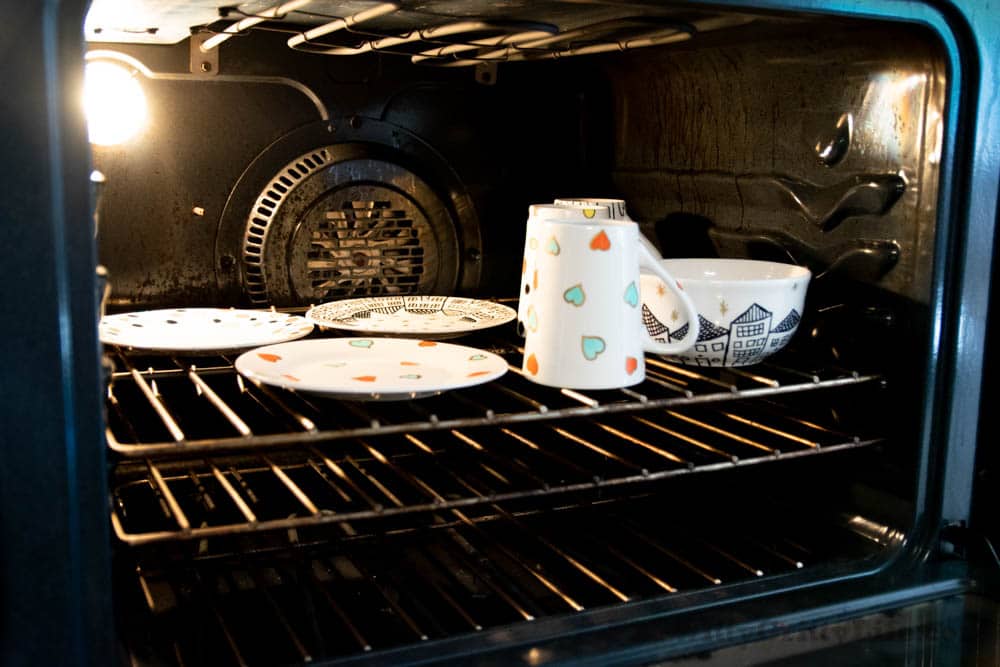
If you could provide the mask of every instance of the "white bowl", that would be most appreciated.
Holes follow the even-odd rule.
[[[705,366],[744,366],[757,363],[785,346],[795,333],[802,316],[806,293],[811,274],[808,269],[791,264],[741,259],[668,259],[661,262],[692,299],[699,314],[700,330],[696,344],[684,355],[671,358],[683,364]],[[650,336],[659,341],[680,341],[688,334],[689,327],[676,300],[655,275],[642,274],[641,281],[643,323]]]

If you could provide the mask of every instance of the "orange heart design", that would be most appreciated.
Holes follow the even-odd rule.
[[[430,347],[435,346],[438,344],[436,342],[430,341],[421,341],[417,344],[421,347]]]
[[[638,362],[636,358],[632,357],[626,357],[626,370],[629,375],[634,373],[638,366]]]
[[[595,235],[590,242],[590,249],[595,250],[606,251],[610,249],[611,245],[610,240],[604,230]]]
[[[406,361],[402,361],[401,360],[400,365],[407,366],[416,366],[420,365],[416,362]]]
[[[523,260],[522,263],[522,274],[523,276],[526,271],[526,260]]]
[[[534,354],[531,354],[526,361],[525,366],[530,374],[535,375],[538,373],[538,363],[536,358]]]
[[[468,374],[467,377],[475,377],[489,374],[491,372],[489,371],[479,371]]]
[[[538,272],[536,269],[533,274],[533,288],[536,289],[538,288]]]
[[[282,377],[294,382],[298,382],[301,380],[300,379],[292,375],[288,374],[284,374]]]
[[[376,380],[376,376],[359,376],[357,377],[353,377],[352,379],[363,382],[373,382]]]
[[[269,353],[258,353],[258,357],[267,362],[275,363],[281,360],[282,358],[281,356]]]

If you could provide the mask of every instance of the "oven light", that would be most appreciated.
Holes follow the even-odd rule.
[[[119,144],[133,137],[146,126],[147,106],[144,92],[132,71],[118,64],[105,61],[91,61],[86,64],[84,94],[84,108],[87,119],[90,143],[107,146]]]

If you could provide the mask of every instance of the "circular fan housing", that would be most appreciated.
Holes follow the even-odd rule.
[[[459,271],[459,248],[455,225],[448,208],[427,183],[411,170],[385,159],[367,155],[360,149],[345,151],[343,146],[328,146],[305,153],[282,167],[259,194],[246,221],[242,252],[245,291],[252,304],[297,305],[364,296],[452,293]]]

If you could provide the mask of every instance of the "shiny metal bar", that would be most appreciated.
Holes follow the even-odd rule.
[[[422,641],[426,641],[429,637],[419,626],[408,612],[399,605],[398,600],[401,596],[391,594],[389,588],[382,583],[386,578],[372,575],[368,568],[361,563],[356,559],[344,557],[360,572],[367,578],[368,582],[381,596],[390,606],[394,612],[415,635]]]
[[[308,465],[343,501],[349,503],[352,501],[351,497],[332,480],[329,476],[312,458],[307,461]]]
[[[503,385],[498,385],[494,388],[524,404],[530,406],[539,413],[546,413],[550,410],[547,405],[541,402],[524,395],[510,388]],[[521,374],[518,368],[518,374],[521,375]]]
[[[522,475],[530,479],[537,485],[541,487],[548,487],[548,483],[543,479],[537,476],[529,466],[515,457],[503,457],[496,454],[490,449],[486,448],[474,439],[459,431],[451,429],[450,434],[479,453],[488,457],[495,462],[513,466]]]
[[[719,414],[739,423],[771,434],[792,442],[811,448],[819,448],[819,443],[789,433],[733,413],[725,411],[720,411]]]
[[[754,546],[776,558],[800,570],[804,566],[802,561],[794,559],[759,541],[751,539],[750,541]]]
[[[781,373],[807,380],[808,382],[817,383],[822,379],[817,375],[813,373],[774,364],[775,363],[766,361],[761,364],[761,367],[772,368]]]
[[[492,503],[491,507],[500,514],[508,521],[519,528],[522,532],[526,533],[558,555],[579,572],[599,585],[623,602],[627,602],[630,598],[588,567],[543,536],[527,528],[522,522],[496,503]],[[471,485],[465,480],[453,474],[457,482],[471,492],[482,497],[492,495],[492,490],[488,490],[485,494]]]
[[[189,469],[187,473],[187,476],[195,486],[198,496],[206,510],[210,512],[215,510],[216,506],[200,478],[194,471]]]
[[[773,454],[777,452],[776,449],[754,440],[739,435],[718,427],[708,422],[696,419],[675,411],[667,410],[666,414],[676,419],[748,446]],[[704,448],[708,448],[708,445],[703,445]]]
[[[170,489],[157,468],[151,461],[147,459],[146,464],[154,483],[156,487],[167,504],[174,519],[182,531],[186,531],[190,530],[190,523]]]
[[[209,401],[229,422],[241,435],[246,436],[252,435],[251,430],[229,405],[224,402],[218,395],[203,379],[198,376],[196,366],[192,365],[189,369],[188,375],[189,379],[193,382],[199,394],[205,396]]]
[[[372,646],[357,628],[352,621],[350,617],[343,609],[328,589],[327,583],[320,578],[315,572],[315,568],[320,566],[317,561],[313,561],[313,565],[310,569],[310,576],[316,585],[312,590],[318,590],[327,603],[344,625],[363,651],[367,652],[372,650]]]
[[[671,364],[654,358],[647,358],[646,362],[647,366],[652,366],[670,373],[708,384],[726,389],[731,392],[738,391],[738,386],[706,376],[675,364]]]
[[[656,423],[642,417],[633,416],[632,420],[645,426],[665,434],[683,441],[694,446],[721,456],[727,459],[733,460],[736,458],[730,453],[719,449],[695,439]]]
[[[287,414],[307,432],[314,433],[317,429],[315,423],[310,419],[288,405],[286,401],[276,392],[263,383],[255,380],[251,380],[252,384],[257,390],[280,408]],[[243,376],[237,375],[238,380]]]
[[[383,509],[383,505],[375,500],[367,493],[352,479],[348,476],[341,466],[317,450],[312,447],[311,452],[323,462],[324,466],[332,472],[340,479],[366,503],[374,510],[378,512]]]
[[[638,470],[641,469],[639,465],[634,464],[611,452],[599,446],[560,427],[550,426],[551,430],[569,441],[582,446],[601,455],[618,462],[627,467]]]
[[[405,505],[392,491],[378,480],[375,476],[368,472],[366,468],[361,465],[351,457],[346,457],[346,461],[382,493],[391,503],[397,507],[404,507]],[[382,456],[383,462],[386,460]]]
[[[739,559],[735,556],[711,543],[703,539],[698,539],[698,543],[712,551],[731,563],[755,576],[760,577],[764,576],[764,572],[760,569],[750,565]]]
[[[206,461],[213,476],[231,499],[245,519],[252,524],[257,523],[257,518],[250,508],[247,504],[216,465]]]
[[[182,368],[174,368],[156,369],[150,368],[144,371],[137,371],[140,375],[151,379],[164,378],[182,377],[187,375],[187,370]],[[202,375],[232,374],[234,369],[231,364],[226,365],[216,365],[199,367],[198,372]],[[130,371],[114,371],[110,376],[113,381],[128,378],[135,378]]]
[[[185,435],[158,396],[142,376],[133,367],[130,371],[132,377],[136,384],[169,432],[175,443],[182,443],[185,439]]]
[[[732,367],[727,367],[726,372],[745,378],[766,386],[775,388],[780,386],[780,381],[754,373],[749,372],[740,368]]]
[[[722,580],[706,572],[689,561],[664,546],[657,541],[650,538],[633,526],[625,524],[625,526],[629,532],[646,544],[668,557],[712,584],[719,585],[723,583]]]
[[[272,472],[292,494],[307,511],[314,515],[320,514],[320,511],[312,501],[294,482],[283,470],[267,457],[262,457],[262,459]]]
[[[250,574],[256,585],[257,589],[263,596],[268,605],[271,609],[288,638],[304,662],[312,662],[312,656],[299,637],[290,621],[288,619],[277,602],[271,594],[266,583],[262,579],[259,573],[255,570],[250,570]]]
[[[564,466],[574,471],[579,475],[583,477],[591,477],[593,473],[571,461],[540,446],[531,440],[506,428],[500,428],[499,432],[504,434],[533,450],[535,452],[555,462],[559,465]]]
[[[661,579],[614,547],[606,543],[605,548],[617,558],[628,565],[633,569],[637,571],[662,589],[670,593],[674,593],[679,590]]]
[[[687,461],[672,453],[650,444],[640,439],[605,424],[598,423],[596,426],[626,442],[637,445],[673,462],[681,464],[687,464]]]
[[[560,389],[560,393],[589,407],[594,408],[599,406],[600,402],[581,393],[575,390],[564,388]]]

